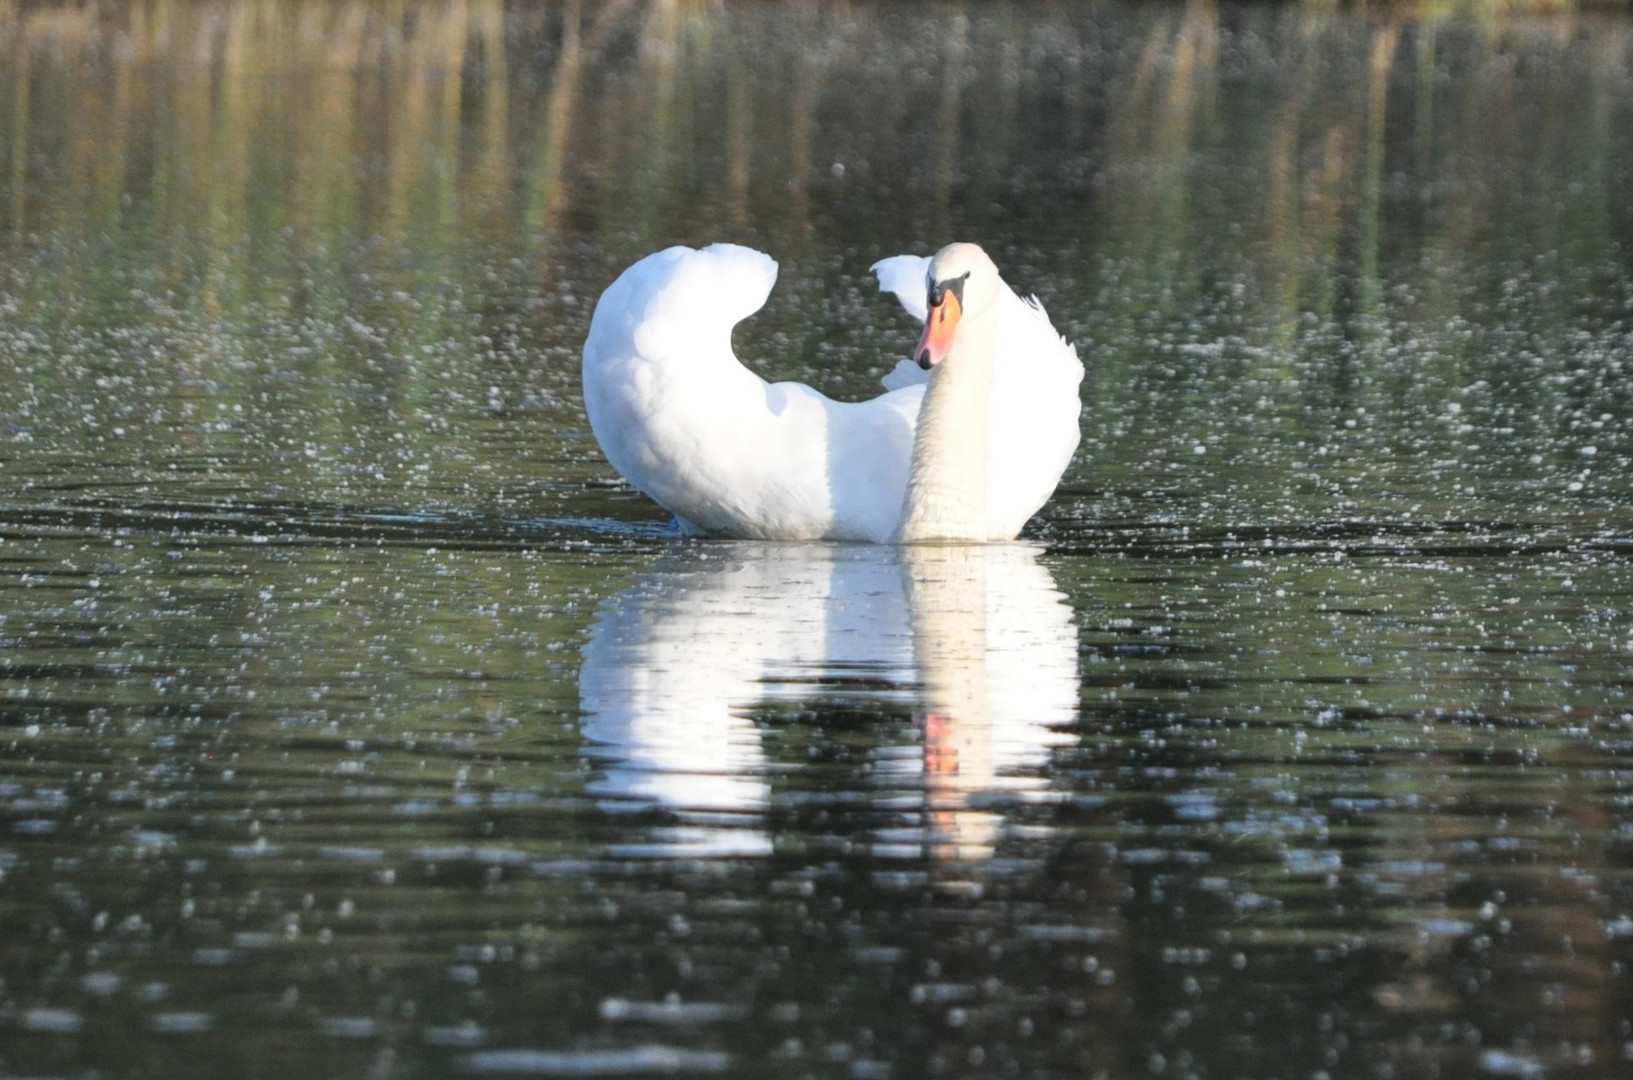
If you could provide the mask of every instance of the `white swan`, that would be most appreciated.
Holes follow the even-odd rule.
[[[1015,296],[980,247],[952,244],[931,259],[900,255],[874,265],[880,284],[927,326],[913,363],[904,360],[884,381],[888,392],[862,403],[837,402],[798,382],[769,384],[742,365],[731,350],[730,329],[762,306],[777,276],[776,262],[759,251],[720,243],[700,250],[674,246],[629,267],[599,298],[583,353],[583,389],[592,430],[613,468],[675,516],[684,530],[747,539],[893,541],[1012,539],[1052,494],[1079,441],[1081,363],[1036,302]]]

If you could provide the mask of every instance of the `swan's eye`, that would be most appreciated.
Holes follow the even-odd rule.
[[[963,302],[962,294],[964,285],[971,273],[967,272],[959,277],[939,282],[931,282],[929,286],[928,302],[931,309],[939,308],[945,300],[946,293],[950,291],[959,301],[961,306]]]

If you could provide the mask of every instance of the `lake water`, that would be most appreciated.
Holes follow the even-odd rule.
[[[1633,77],[1633,19],[1619,6],[813,2],[150,2],[0,6],[0,1076],[43,1077],[787,1076],[791,1077],[1614,1078],[1633,1071]],[[1083,445],[1056,497],[1014,545],[931,551],[686,540],[605,465],[581,412],[577,356],[596,297],[624,265],[670,243],[747,242],[781,261],[780,284],[735,345],[764,374],[860,398],[917,336],[866,273],[878,256],[982,241],[1019,291],[1036,293],[1085,360]]]

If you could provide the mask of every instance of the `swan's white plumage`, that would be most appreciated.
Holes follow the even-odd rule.
[[[687,529],[743,538],[891,541],[900,522],[918,413],[928,375],[906,360],[884,380],[888,392],[864,402],[837,402],[799,383],[768,383],[740,364],[730,348],[730,329],[762,306],[776,279],[777,264],[764,254],[737,245],[717,244],[701,250],[673,247],[633,264],[601,295],[583,352],[584,395],[592,429],[613,467],[635,487],[676,515]],[[989,538],[1011,539],[1051,495],[1078,444],[1080,362],[1035,301],[1024,301],[1002,284],[998,316],[998,344],[989,413]],[[885,291],[894,292],[910,315],[925,318],[925,258],[898,255],[873,267]]]

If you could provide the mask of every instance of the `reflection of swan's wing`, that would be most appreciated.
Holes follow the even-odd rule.
[[[842,546],[827,549],[833,571],[830,590],[825,599],[826,632],[820,664],[831,670],[865,670],[884,681],[908,683],[913,679],[912,652],[907,603],[898,563],[893,550],[861,546]]]
[[[756,811],[765,807],[768,793],[759,734],[744,712],[763,699],[808,694],[813,674],[856,667],[910,681],[912,657],[899,569],[887,549],[823,545],[735,544],[711,548],[716,557],[650,576],[604,602],[584,651],[579,683],[584,732],[609,768],[593,789],[600,794],[693,810]]]
[[[1079,443],[1079,388],[1084,370],[1074,348],[1059,335],[1036,300],[1023,300],[1003,283],[999,300],[997,353],[989,415],[989,535],[1012,537],[1054,492]],[[927,258],[903,255],[882,260],[873,267],[883,291],[893,293],[908,313],[922,322],[926,314]],[[902,360],[882,381],[892,391],[926,383],[930,375],[910,360]]]
[[[782,627],[762,627],[755,613],[742,611],[742,598],[684,574],[678,590],[675,579],[649,579],[607,600],[585,648],[580,673],[580,700],[586,736],[602,748],[594,753],[609,764],[604,778],[592,787],[599,794],[692,809],[751,811],[764,808],[768,794],[758,736],[752,724],[734,711],[760,676],[764,660],[748,634],[783,639]]]
[[[1020,544],[986,545],[987,697],[994,736],[994,765],[999,772],[1041,767],[1051,747],[1070,743],[1079,705],[1078,636],[1068,604],[1045,567],[1037,561],[1035,549]]]

